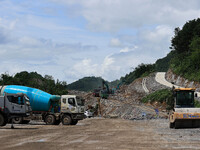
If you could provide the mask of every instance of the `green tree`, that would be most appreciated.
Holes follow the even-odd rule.
[[[184,77],[190,80],[199,81],[200,81],[200,34],[200,20],[199,18],[190,21],[185,24],[181,30],[178,28],[175,29],[175,34],[173,38],[172,39],[172,49],[174,49],[174,56],[170,62],[170,67],[175,73]]]
[[[17,73],[13,76],[11,76],[7,73],[3,74],[1,74],[0,83],[2,85],[21,85],[36,88],[42,90],[51,94],[62,95],[67,94],[68,92],[66,86],[67,88],[67,83],[64,81],[59,81],[58,79],[56,83],[52,76],[46,75],[44,77],[36,72],[32,72],[28,73],[27,71],[23,71],[19,73]]]
[[[171,45],[171,49],[175,50],[179,53],[188,52],[190,52],[189,46],[192,40],[195,36],[200,36],[200,20],[199,18],[197,19],[192,20],[188,22],[186,22],[186,23],[183,27],[181,31],[180,28],[175,28],[175,34],[173,38],[172,37]]]
[[[126,84],[130,84],[131,83],[136,79],[142,77],[147,76],[151,73],[155,71],[155,64],[143,64],[143,63],[139,65],[133,70],[135,71],[129,72],[131,73],[125,75],[125,77],[121,77],[121,78],[120,80]]]

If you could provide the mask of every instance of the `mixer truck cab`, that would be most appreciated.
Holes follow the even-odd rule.
[[[62,123],[65,125],[71,125],[69,124],[73,125],[77,124],[78,120],[81,120],[85,118],[84,111],[84,101],[81,97],[74,95],[62,95],[61,98],[61,111],[59,111],[63,114],[62,119]]]
[[[65,112],[65,113],[69,112],[74,113],[82,113],[80,114],[84,113],[84,100],[77,96],[73,95],[62,95],[61,98],[61,112]]]

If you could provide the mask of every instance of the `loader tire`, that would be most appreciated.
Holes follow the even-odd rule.
[[[68,115],[64,115],[62,119],[62,124],[65,125],[71,125],[72,121],[71,117]]]
[[[180,123],[179,122],[175,122],[174,127],[175,129],[179,129],[180,127]]]
[[[6,117],[4,117],[0,112],[0,126],[5,126],[6,125],[8,121]]]
[[[55,116],[53,115],[47,115],[45,118],[45,123],[48,125],[54,125],[55,123]]]

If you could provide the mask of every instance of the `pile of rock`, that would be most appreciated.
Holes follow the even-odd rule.
[[[150,119],[160,117],[166,117],[166,114],[157,114],[154,107],[141,103],[141,100],[146,94],[142,86],[142,78],[140,78],[135,80],[135,81],[128,85],[124,85],[120,87],[120,90],[116,91],[116,93],[112,95],[110,95],[108,99],[100,99],[101,115],[101,116],[106,117],[111,117],[111,118],[115,117],[132,120],[139,119]],[[146,87],[149,89],[150,93],[154,92],[154,91],[166,88],[166,87],[161,85],[155,81],[155,74],[151,74],[146,80]],[[92,93],[88,93],[84,95],[84,97],[86,101],[86,109],[88,105],[92,105],[94,108],[98,103],[98,98],[93,96]]]

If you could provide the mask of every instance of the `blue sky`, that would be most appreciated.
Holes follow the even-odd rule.
[[[198,18],[200,15],[200,2],[197,0],[170,0],[166,1],[160,0],[42,0],[38,1],[28,0],[0,0],[0,7],[0,73],[8,72],[11,76],[20,71],[35,71],[43,75],[51,75],[56,79],[70,83],[86,76],[100,76],[107,80],[111,81],[119,78],[129,72],[140,63],[154,63],[157,59],[165,56],[170,50],[170,41],[174,33],[173,32],[175,27],[181,27],[186,21]]]

